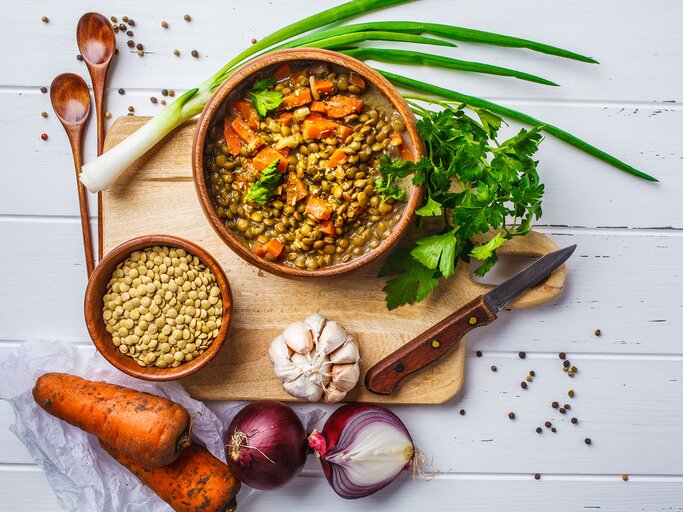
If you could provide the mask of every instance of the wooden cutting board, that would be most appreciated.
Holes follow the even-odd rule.
[[[209,365],[181,382],[194,398],[206,400],[244,400],[265,399],[293,400],[274,376],[268,356],[269,343],[289,324],[316,312],[341,323],[359,341],[361,356],[361,378],[357,387],[346,396],[347,400],[395,403],[434,404],[445,402],[458,393],[464,380],[465,341],[426,369],[406,379],[394,396],[373,395],[362,384],[365,373],[369,367],[476,296],[486,292],[490,287],[474,282],[467,265],[460,263],[453,278],[443,283],[422,303],[387,311],[382,290],[385,280],[376,278],[381,262],[350,275],[330,280],[294,281],[268,274],[248,264],[232,252],[216,235],[204,216],[196,196],[191,172],[191,149],[195,122],[188,122],[166,138],[137,162],[103,195],[104,215],[104,254],[131,237],[147,234],[168,234],[183,237],[200,245],[210,252],[222,266],[231,284],[234,301],[234,313],[230,335],[222,350]],[[564,265],[544,282],[518,299],[513,308],[533,307],[550,301],[560,293],[564,285]],[[514,240],[504,246],[504,253],[539,256],[557,249],[556,245],[544,235],[532,232],[529,236]],[[144,124],[150,118],[127,116],[115,120],[106,138],[105,151],[118,143]]]

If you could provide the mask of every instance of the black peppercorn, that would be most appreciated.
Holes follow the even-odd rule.
[[[567,410],[571,409],[571,405],[569,404],[564,404],[564,409]]]
[[[478,350],[477,352],[476,350],[476,356],[478,357],[482,357],[482,352]]]
[[[156,97],[150,97],[150,99],[151,103],[156,104],[158,100],[157,99]]]
[[[526,357],[526,353],[524,351],[520,351],[518,354],[519,358],[521,359],[525,359]]]
[[[559,407],[559,403],[555,401],[553,402],[552,403],[552,407],[556,409]]]
[[[557,431],[558,430],[554,427],[552,427],[551,430],[551,432],[556,433]]]
[[[563,365],[564,367],[568,368],[570,365],[571,364],[570,361],[566,360],[564,360]]]
[[[560,352],[559,354],[559,358],[563,360],[566,359],[566,354],[564,352]]]
[[[565,414],[566,410],[563,408],[559,408],[559,412],[562,414]]]
[[[497,371],[497,367],[494,365],[491,366],[491,371],[495,372]]]
[[[127,43],[126,43],[128,47],[132,48],[136,45],[135,44],[133,40],[128,40]]]
[[[459,412],[461,416],[464,416],[466,413],[467,412],[463,409],[462,408]]]
[[[524,381],[522,381],[521,384],[520,383],[522,389],[527,389],[528,387],[527,383]]]
[[[578,423],[578,419],[576,417],[572,417],[571,419],[571,423],[573,424],[577,424]]]
[[[134,32],[129,30],[126,33],[127,36],[132,37],[134,36]]]
[[[509,412],[508,414],[508,418],[511,420],[515,419],[516,416],[514,412]]]
[[[534,476],[534,477],[536,480],[540,480],[541,476],[539,473],[536,473]]]
[[[120,95],[124,95],[125,94],[125,90],[123,88],[119,88],[118,91],[118,92]]]
[[[40,92],[44,94],[48,92],[48,91],[47,87],[43,86],[41,87],[40,88]]]
[[[537,427],[536,430],[536,432],[540,434],[542,433],[542,429],[541,427]]]
[[[601,331],[600,329],[596,329],[594,332],[595,336],[601,336]]]
[[[161,93],[163,97],[164,96],[168,96],[168,90],[166,89],[162,89]]]
[[[546,421],[545,423],[545,427],[547,428],[551,428],[552,426],[551,422],[550,421]]]
[[[589,438],[585,438],[584,442],[586,443],[584,444],[590,445],[592,444],[592,440]]]
[[[199,56],[199,52],[196,50],[192,50],[191,53],[192,57],[196,57],[195,58]]]
[[[535,370],[534,372],[533,370],[529,372],[529,374],[531,377],[535,377],[536,373],[535,375]]]

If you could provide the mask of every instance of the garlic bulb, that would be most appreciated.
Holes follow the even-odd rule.
[[[313,402],[323,400],[330,403],[340,402],[356,384],[360,376],[359,357],[359,350],[356,342],[341,325],[334,321],[329,321],[321,314],[313,314],[301,322],[295,322],[286,327],[283,334],[274,339],[270,345],[269,354],[275,374],[282,383],[285,390],[294,397]]]

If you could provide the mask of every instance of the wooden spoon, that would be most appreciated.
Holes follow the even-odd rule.
[[[82,57],[88,68],[92,83],[97,119],[97,128],[98,156],[102,154],[103,150],[105,134],[104,95],[107,72],[116,47],[115,35],[109,20],[100,14],[91,12],[85,14],[80,18],[77,28],[77,43]],[[98,259],[102,259],[103,255],[102,210],[102,196],[100,191],[97,195],[98,211]]]
[[[86,189],[78,179],[82,164],[82,143],[85,127],[90,113],[91,101],[88,86],[80,76],[72,73],[65,73],[57,76],[52,82],[50,89],[50,99],[55,112],[67,133],[71,147],[75,165],[84,247],[87,273],[89,277],[94,269],[94,260]]]

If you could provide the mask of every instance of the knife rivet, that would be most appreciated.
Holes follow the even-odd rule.
[[[473,316],[469,318],[469,324],[471,325],[475,325],[477,322],[477,318],[474,316]]]
[[[441,346],[441,345],[440,341],[437,340],[433,340],[431,343],[432,348],[437,349]]]
[[[397,363],[395,366],[395,370],[400,373],[401,372],[403,372],[405,368],[403,364],[401,363]]]

